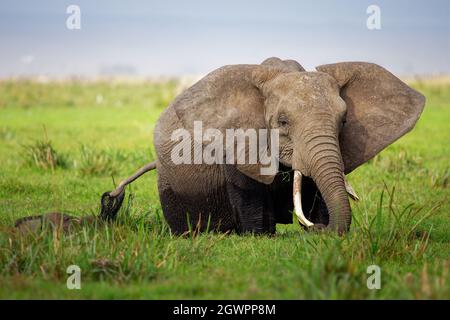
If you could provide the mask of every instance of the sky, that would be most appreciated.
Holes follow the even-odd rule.
[[[298,60],[308,71],[321,64],[348,61],[367,61],[377,63],[400,75],[435,74],[450,74],[450,1],[446,0],[354,0],[276,1],[236,0],[220,1],[208,0],[172,1],[130,0],[124,1],[62,0],[0,0],[0,78],[43,75],[53,77],[113,75],[164,76],[201,75],[227,64],[258,63],[271,56]],[[69,5],[79,5],[81,29],[68,29],[65,22],[70,17],[66,10]],[[371,4],[380,7],[380,30],[368,30],[366,22],[370,15],[366,11]]]

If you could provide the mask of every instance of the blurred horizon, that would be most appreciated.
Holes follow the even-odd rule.
[[[202,0],[189,2],[177,1],[91,1],[85,0],[53,2],[49,0],[33,1],[2,0],[0,7],[0,78],[45,76],[49,78],[115,76],[144,77],[175,77],[205,74],[223,65],[232,64],[256,64],[271,56],[277,56],[283,59],[295,59],[308,70],[313,70],[316,65],[345,61],[367,61],[379,64],[396,74],[404,76],[450,74],[450,1],[444,0],[421,1],[415,0],[381,1],[351,0],[344,2],[325,0],[311,2],[290,0],[259,2],[254,0],[242,2],[234,0],[225,3]],[[66,7],[75,4],[81,8],[81,30],[69,30],[66,26]],[[381,30],[369,30],[366,25],[368,5],[379,5],[381,12]]]

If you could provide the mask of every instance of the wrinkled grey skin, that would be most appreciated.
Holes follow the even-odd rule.
[[[292,170],[300,170],[303,175],[311,178],[303,182],[302,202],[307,216],[317,227],[336,231],[341,234],[349,230],[351,219],[351,210],[344,184],[343,173],[348,173],[374,156],[412,128],[423,110],[425,98],[379,65],[361,62],[340,63],[320,66],[313,72],[307,72],[296,61],[271,58],[258,65],[230,65],[215,70],[177,97],[162,114],[155,128],[154,141],[157,157],[158,187],[164,215],[174,233],[181,234],[191,229],[264,233],[274,233],[276,223],[292,223]],[[226,128],[280,129],[280,171],[286,171],[289,179],[281,178],[281,174],[266,177],[260,174],[261,165],[175,165],[171,160],[171,150],[179,142],[170,140],[172,132],[181,127],[193,132],[193,122],[202,119],[204,128],[216,128],[225,133]]]

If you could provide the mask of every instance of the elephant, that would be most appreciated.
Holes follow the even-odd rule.
[[[69,233],[75,230],[79,230],[84,226],[93,225],[98,222],[99,224],[103,221],[97,217],[90,215],[78,217],[59,212],[51,212],[41,215],[27,216],[16,220],[14,227],[16,232],[23,236],[30,235],[37,235],[44,230],[53,230],[65,233]]]
[[[183,234],[192,230],[263,234],[275,234],[277,224],[292,224],[295,213],[300,224],[306,229],[332,231],[342,235],[349,231],[352,218],[349,198],[358,199],[346,176],[413,128],[425,105],[425,97],[379,65],[366,62],[343,62],[318,66],[315,71],[306,71],[298,62],[272,57],[259,64],[228,65],[213,71],[183,92],[163,111],[154,129],[154,143],[157,159],[120,185],[115,191],[103,194],[111,200],[123,195],[124,186],[145,172],[156,168],[158,177],[158,191],[164,216],[173,234]],[[214,163],[173,163],[173,151],[179,142],[172,139],[175,131],[182,129],[195,136],[195,121],[201,121],[204,128],[212,128],[225,135],[228,129],[278,131],[278,143],[277,170],[269,174],[262,174],[263,163],[218,162]],[[188,148],[195,154],[195,144],[205,144],[194,139]],[[214,151],[224,157],[230,149]],[[266,152],[274,152],[269,145]],[[248,157],[248,150],[244,149],[244,155]],[[112,213],[105,210],[105,217]]]

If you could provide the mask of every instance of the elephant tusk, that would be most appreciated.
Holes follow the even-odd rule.
[[[353,199],[355,201],[359,201],[360,199],[356,193],[353,188],[348,181],[345,175],[346,174],[343,174],[344,178],[345,186],[347,192],[351,199]]]
[[[296,170],[295,169],[294,174],[293,191],[294,209],[295,213],[297,216],[299,222],[303,225],[307,227],[310,227],[314,225],[314,224],[307,219],[304,215],[303,210],[302,212],[301,195],[301,187],[302,175],[300,171]]]

